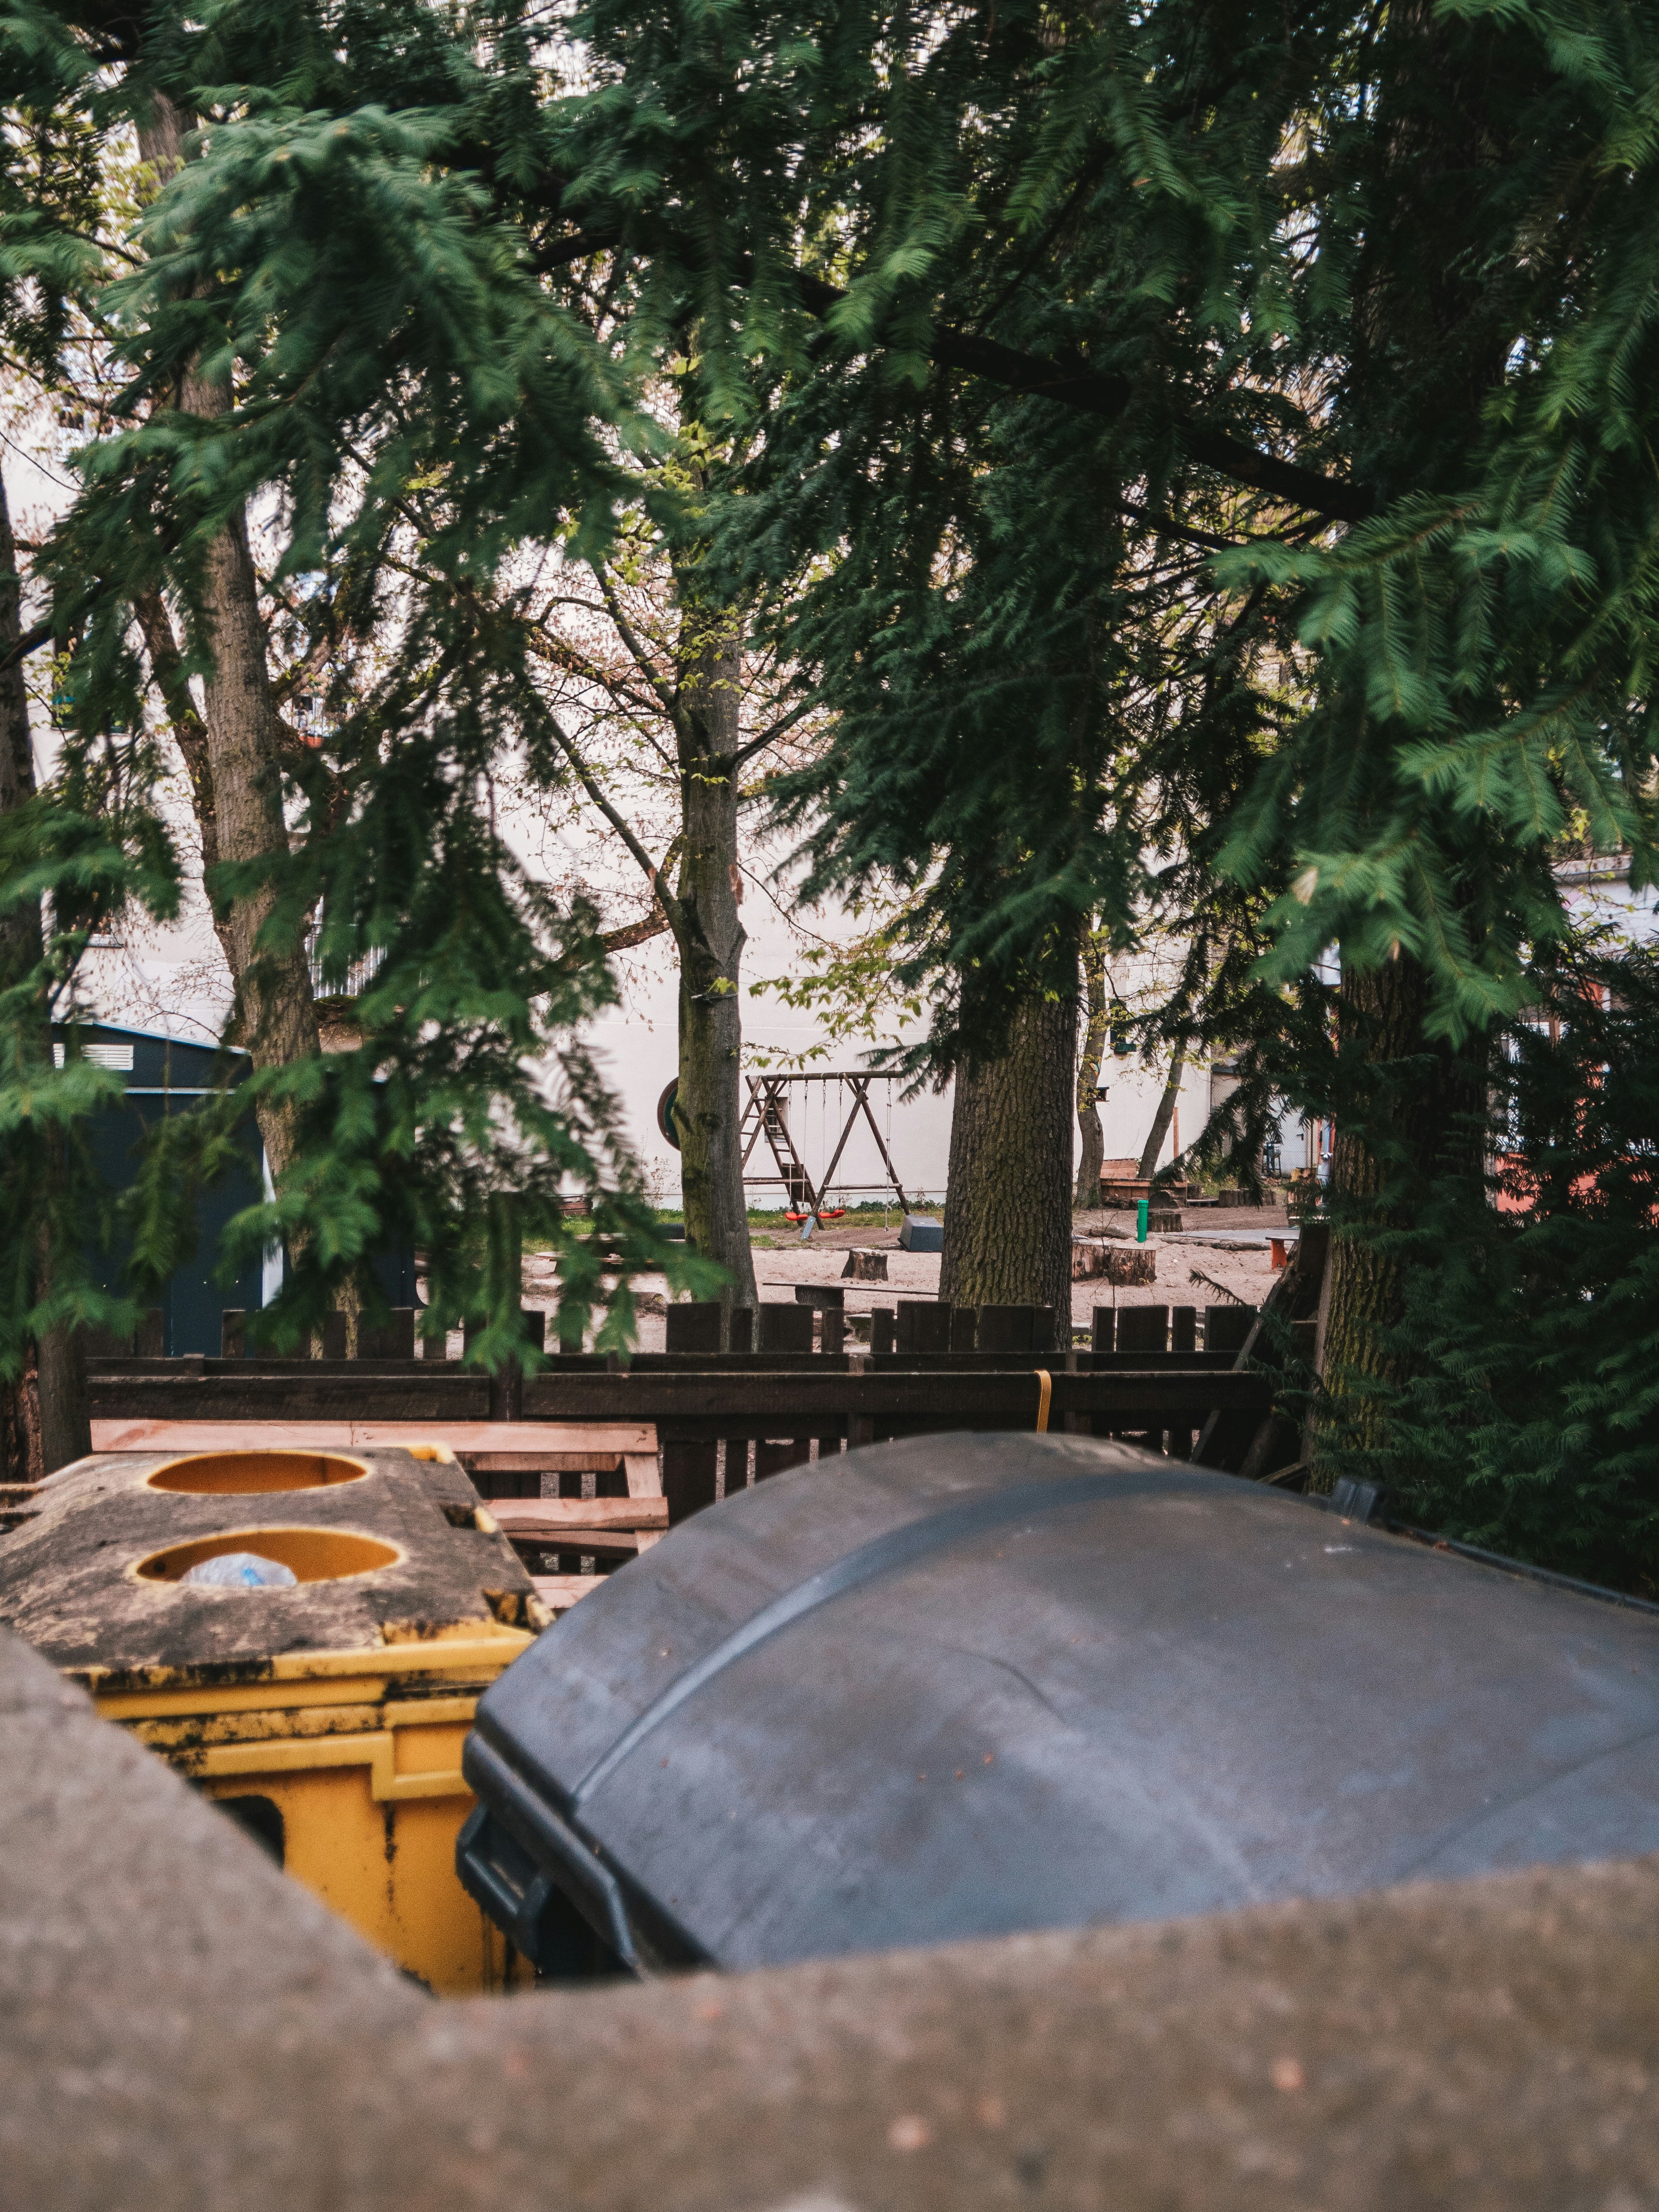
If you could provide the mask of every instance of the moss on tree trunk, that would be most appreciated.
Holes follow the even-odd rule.
[[[1109,1029],[1109,1015],[1106,988],[1104,932],[1091,932],[1085,935],[1081,960],[1086,1018],[1078,1061],[1075,1091],[1079,1147],[1073,1205],[1079,1211],[1099,1206],[1103,1160],[1103,1133],[1098,1103],[1100,1077]]]
[[[27,1460],[38,1449],[40,1473],[49,1474],[90,1451],[90,1437],[83,1353],[78,1329],[64,1327],[42,1331],[36,1346],[35,1406],[27,1404],[31,1384],[27,1369],[9,1389],[10,1401],[4,1410],[8,1434],[7,1458],[20,1449]],[[0,477],[0,650],[13,655],[0,670],[0,815],[27,805],[36,792],[24,662],[15,653],[21,634],[21,593],[15,542],[3,480]],[[44,950],[40,903],[26,898],[0,912],[0,989],[14,989],[40,968]],[[50,1011],[43,994],[15,1015],[11,1049],[18,1067],[51,1067]],[[43,1139],[42,1182],[48,1189],[65,1175],[61,1136],[52,1130]],[[35,1242],[39,1257],[31,1286],[31,1303],[39,1303],[50,1291],[48,1237],[43,1223]]]
[[[246,1050],[256,1070],[282,1067],[320,1053],[320,1042],[306,943],[259,944],[277,896],[270,884],[231,897],[216,890],[210,878],[216,864],[258,862],[287,857],[290,845],[283,806],[281,763],[288,736],[272,696],[254,570],[245,520],[239,512],[210,542],[202,560],[198,586],[212,657],[198,717],[179,675],[180,659],[161,595],[149,594],[137,610],[157,687],[166,700],[185,761],[200,834],[212,919],[232,976],[235,1000],[225,1040]],[[160,94],[139,136],[140,152],[161,182],[182,166],[188,118]],[[282,1190],[297,1146],[297,1111],[291,1103],[266,1097],[255,1107],[257,1121],[274,1186]],[[202,376],[190,370],[181,379],[177,401],[181,413],[208,420],[228,411],[233,398],[228,379]],[[335,1302],[346,1316],[348,1352],[356,1352],[359,1302],[354,1285],[342,1285]]]
[[[673,924],[680,964],[678,1077],[674,1114],[680,1140],[684,1212],[688,1241],[728,1271],[721,1302],[750,1308],[757,1302],[738,1136],[742,1116],[740,969],[745,936],[738,910],[742,879],[737,857],[741,645],[735,620],[708,617],[692,599],[683,614],[678,744],[682,800],[683,845]]]
[[[1427,981],[1420,965],[1403,954],[1369,971],[1345,968],[1337,1002],[1339,1042],[1356,1058],[1361,1097],[1335,1126],[1329,1192],[1333,1224],[1321,1348],[1327,1405],[1316,1427],[1316,1441],[1372,1450],[1385,1442],[1387,1391],[1407,1379],[1407,1364],[1389,1339],[1404,1311],[1405,1266],[1385,1234],[1408,1223],[1413,1204],[1433,1176],[1451,1170],[1479,1173],[1482,1088],[1479,1067],[1426,1037]]]
[[[1054,1307],[1059,1342],[1069,1342],[1071,1287],[1072,1166],[1078,1002],[1073,988],[1024,1000],[1010,1027],[1006,1052],[998,1059],[970,1059],[958,1067],[953,1106],[939,1297],[951,1305],[1030,1304]]]

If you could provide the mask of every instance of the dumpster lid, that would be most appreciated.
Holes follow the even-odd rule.
[[[480,1700],[467,1769],[483,1802],[623,1956],[671,1957],[738,1966],[1033,1929],[1186,1915],[1291,1896],[1346,1894],[1400,1880],[1659,1849],[1659,1620],[1347,1522],[1295,1498],[1119,1444],[1073,1437],[931,1436],[823,1459],[709,1508],[617,1574],[538,1640]]]

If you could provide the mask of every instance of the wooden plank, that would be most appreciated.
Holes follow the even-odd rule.
[[[976,1345],[983,1351],[1026,1352],[1054,1349],[1054,1310],[1049,1307],[988,1304],[976,1309]],[[1066,1333],[1069,1345],[1069,1322]]]
[[[527,1553],[556,1548],[562,1560],[588,1556],[615,1561],[636,1555],[643,1542],[653,1542],[662,1531],[641,1532],[602,1528],[566,1528],[560,1531],[556,1547],[548,1537],[522,1531],[507,1531],[510,1541]]]
[[[1117,1312],[1116,1350],[1121,1352],[1155,1352],[1162,1354],[1169,1350],[1169,1308],[1164,1304],[1126,1306]]]
[[[623,1462],[628,1494],[634,1498],[662,1498],[665,1493],[658,1453],[624,1453]]]
[[[100,1449],[232,1449],[259,1443],[343,1447],[441,1442],[459,1454],[540,1451],[553,1444],[560,1454],[655,1450],[655,1423],[672,1423],[678,1443],[709,1437],[795,1437],[844,1433],[849,1419],[923,1419],[947,1427],[1017,1425],[1034,1419],[1038,1388],[1032,1370],[927,1371],[898,1365],[854,1374],[836,1367],[786,1374],[590,1375],[565,1378],[550,1396],[532,1383],[525,1420],[514,1423],[384,1417],[372,1402],[359,1405],[356,1418],[273,1418],[259,1387],[218,1376],[174,1386],[166,1417],[94,1396],[94,1447]],[[1200,1425],[1212,1410],[1264,1413],[1272,1401],[1267,1378],[1239,1370],[1195,1370],[1176,1365],[1099,1368],[1054,1375],[1052,1420],[1068,1412],[1121,1419],[1126,1411],[1168,1416],[1163,1425]]]
[[[1198,1376],[1208,1372],[1229,1372],[1236,1364],[1235,1353],[1155,1350],[1123,1352],[1079,1350],[1072,1355],[1065,1352],[990,1353],[904,1354],[868,1355],[872,1371],[883,1374],[902,1372],[938,1376],[981,1373],[1006,1375],[1049,1370],[1075,1356],[1079,1372],[1161,1371]]]
[[[1236,1354],[1241,1351],[1256,1321],[1256,1309],[1249,1305],[1212,1304],[1205,1308],[1205,1338],[1206,1349]]]
[[[670,1353],[718,1354],[720,1348],[722,1312],[718,1302],[691,1302],[669,1305],[665,1316],[665,1347]]]
[[[813,1352],[814,1317],[810,1306],[800,1304],[783,1305],[776,1303],[763,1304],[757,1310],[757,1350],[766,1352],[785,1352],[806,1356]]]
[[[116,1377],[145,1376],[163,1379],[231,1374],[240,1378],[295,1376],[303,1381],[333,1380],[355,1388],[366,1377],[391,1378],[407,1383],[411,1379],[422,1384],[460,1382],[480,1383],[485,1379],[478,1370],[467,1368],[462,1361],[434,1358],[416,1361],[416,1376],[410,1376],[410,1362],[401,1358],[336,1360],[255,1355],[232,1360],[185,1353],[170,1358],[158,1356],[95,1356],[87,1359],[88,1382],[100,1384]],[[603,1370],[603,1358],[589,1363]]]
[[[396,1307],[390,1309],[387,1322],[378,1327],[362,1321],[359,1326],[359,1358],[380,1361],[410,1361],[416,1357],[416,1310],[412,1307]]]
[[[100,1394],[128,1379],[155,1376],[177,1384],[227,1376],[240,1383],[270,1377],[296,1380],[308,1391],[331,1381],[350,1394],[388,1381],[407,1388],[410,1379],[410,1362],[225,1361],[185,1356],[176,1359],[100,1358],[88,1361],[88,1382]],[[635,1376],[675,1374],[775,1374],[827,1372],[824,1353],[723,1352],[705,1354],[635,1353],[625,1371]],[[1054,1364],[1054,1351],[975,1351],[971,1344],[973,1310],[953,1312],[951,1351],[883,1355],[921,1371],[974,1370],[1004,1371]],[[540,1390],[556,1389],[567,1376],[605,1375],[615,1371],[605,1358],[584,1354],[551,1359],[539,1370],[534,1383]],[[483,1388],[478,1373],[456,1362],[414,1362],[415,1378],[421,1386]],[[1138,1352],[1128,1357],[1140,1366],[1164,1361],[1188,1368],[1231,1365],[1233,1351]]]
[[[262,1419],[262,1393],[229,1376],[201,1378],[173,1389],[190,1413],[168,1419],[112,1418],[107,1400],[94,1400],[94,1449],[136,1451],[242,1449],[262,1444],[308,1449],[443,1443],[461,1456],[499,1450],[538,1456],[551,1444],[567,1459],[631,1447],[634,1456],[653,1455],[660,1422],[672,1445],[748,1438],[859,1437],[909,1432],[1030,1428],[1040,1394],[1031,1369],[927,1371],[900,1364],[854,1372],[826,1362],[816,1372],[586,1375],[562,1379],[550,1407],[539,1385],[530,1386],[529,1419],[515,1423],[382,1419],[372,1404],[360,1406],[356,1419]],[[1241,1370],[1196,1370],[1173,1362],[1104,1368],[1082,1354],[1077,1372],[1054,1372],[1049,1425],[1060,1428],[1069,1415],[1090,1416],[1096,1434],[1120,1429],[1201,1429],[1213,1413],[1263,1418],[1273,1402],[1270,1378]]]
[[[555,1615],[567,1612],[583,1597],[602,1585],[605,1577],[573,1574],[531,1577],[537,1594]]]
[[[1036,1370],[921,1371],[899,1364],[877,1367],[859,1373],[574,1377],[560,1392],[560,1407],[568,1416],[595,1421],[617,1416],[630,1404],[659,1422],[726,1419],[739,1425],[718,1433],[773,1437],[827,1433],[828,1419],[849,1414],[954,1417],[957,1425],[971,1426],[977,1417],[1017,1420],[1034,1410],[1037,1401]],[[1110,1414],[1121,1409],[1189,1415],[1220,1407],[1240,1411],[1263,1410],[1272,1399],[1270,1383],[1262,1376],[1225,1368],[1196,1370],[1171,1364],[1154,1367],[1133,1364],[1053,1375],[1054,1409]]]
[[[757,1482],[808,1462],[811,1457],[811,1441],[805,1437],[763,1440],[757,1441],[755,1460],[755,1478]]]
[[[505,1498],[494,1501],[489,1510],[500,1526],[512,1536],[540,1536],[563,1547],[574,1530],[661,1528],[668,1527],[668,1502],[662,1498]]]
[[[716,1501],[717,1491],[717,1462],[718,1440],[712,1437],[704,1441],[665,1441],[662,1454],[661,1486],[667,1501],[672,1522],[677,1523]]]
[[[161,1420],[199,1418],[203,1410],[229,1418],[269,1421],[483,1422],[489,1413],[488,1378],[455,1375],[423,1377],[420,1362],[396,1363],[396,1367],[376,1374],[373,1364],[294,1362],[282,1373],[234,1371],[209,1374],[185,1369],[172,1373],[88,1376],[88,1408],[94,1418]]]
[[[618,1451],[582,1453],[546,1449],[526,1451],[467,1451],[458,1455],[471,1473],[614,1473],[623,1465],[623,1455]]]
[[[951,1341],[952,1309],[937,1300],[899,1299],[896,1310],[895,1352],[901,1356],[916,1353],[949,1354]]]
[[[200,1418],[165,1419],[118,1419],[96,1413],[91,1424],[94,1451],[221,1450],[264,1448],[360,1448],[442,1443],[464,1460],[489,1454],[504,1439],[509,1453],[553,1472],[567,1459],[580,1471],[629,1455],[655,1455],[655,1425],[635,1420],[596,1424],[523,1423],[513,1425],[459,1421],[314,1420],[274,1421],[220,1416],[211,1410],[210,1400],[217,1394],[208,1385]]]

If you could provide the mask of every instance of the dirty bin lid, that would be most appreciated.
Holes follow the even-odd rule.
[[[1334,1896],[1413,1879],[1659,1849],[1659,1617],[1344,1522],[1304,1501],[1116,1444],[1072,1437],[960,1435],[919,1438],[832,1457],[768,1481],[690,1520],[545,1632],[481,1698],[465,1769],[482,1801],[462,1844],[462,1877],[529,1953],[571,1905],[625,1964],[748,1966],[1022,1930],[1194,1914],[1297,1896]]]

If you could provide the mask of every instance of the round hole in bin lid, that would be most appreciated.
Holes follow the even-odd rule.
[[[325,1528],[246,1528],[177,1544],[140,1560],[132,1571],[141,1578],[154,1582],[177,1583],[191,1567],[212,1558],[233,1552],[250,1552],[287,1565],[302,1585],[370,1573],[397,1562],[402,1555],[394,1545],[356,1533]]]
[[[255,1495],[331,1486],[362,1480],[369,1472],[366,1463],[333,1454],[294,1449],[249,1449],[193,1455],[167,1462],[148,1477],[148,1487],[173,1493],[227,1496]]]

